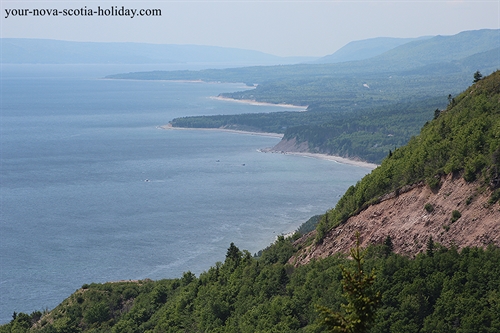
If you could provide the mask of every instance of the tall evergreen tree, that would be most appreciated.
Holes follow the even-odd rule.
[[[434,254],[434,246],[435,248],[434,242],[432,238],[432,236],[430,236],[427,242],[426,247],[426,254],[430,257],[432,257]]]
[[[394,248],[392,241],[392,239],[389,234],[384,241],[384,254],[386,258],[388,256],[393,252]]]
[[[321,322],[330,332],[349,333],[367,333],[375,318],[376,310],[381,298],[380,293],[373,290],[372,286],[375,280],[375,272],[366,273],[363,269],[364,258],[366,254],[366,250],[360,248],[359,231],[356,234],[356,246],[350,250],[350,253],[355,265],[354,269],[347,269],[342,266],[342,274],[343,278],[342,283],[345,297],[348,301],[347,305],[343,304],[344,313],[334,311],[326,307],[318,306],[318,309],[322,318]]]

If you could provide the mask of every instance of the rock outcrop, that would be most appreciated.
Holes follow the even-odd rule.
[[[382,244],[389,235],[394,246],[394,252],[411,256],[426,250],[426,245],[430,237],[435,242],[447,247],[454,245],[458,248],[469,247],[487,247],[490,243],[500,247],[500,204],[489,204],[491,191],[475,182],[469,184],[461,177],[454,177],[450,174],[442,180],[440,188],[434,191],[423,183],[414,185],[397,194],[393,193],[384,197],[378,204],[372,205],[355,216],[351,217],[343,224],[329,231],[321,244],[313,244],[303,248],[289,262],[295,265],[307,264],[310,260],[317,258],[323,258],[339,252],[347,253],[355,244],[355,236],[357,230],[360,234],[361,245],[366,246],[370,244]],[[297,241],[297,245],[314,235],[314,233],[305,236]]]
[[[283,152],[281,153],[290,152],[297,152],[299,153],[310,152],[308,142],[306,142],[298,143],[295,138],[293,138],[289,140],[283,139],[276,145],[272,148],[271,147],[270,151],[275,152]]]

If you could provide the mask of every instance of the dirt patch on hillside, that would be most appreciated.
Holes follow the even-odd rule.
[[[387,195],[381,203],[369,207],[340,226],[330,231],[320,245],[310,245],[291,258],[290,262],[297,265],[304,264],[315,258],[323,258],[339,252],[347,253],[355,244],[355,234],[358,230],[363,247],[372,244],[382,244],[387,236],[391,237],[394,247],[394,252],[411,256],[415,255],[426,250],[427,242],[430,236],[436,242],[448,247],[454,245],[459,248],[468,247],[484,247],[491,243],[500,246],[500,207],[498,203],[491,206],[488,202],[491,193],[488,189],[482,191],[477,183],[467,183],[461,178],[454,178],[450,174],[443,182],[438,191],[432,191],[426,184],[419,184],[409,188],[403,193]],[[452,222],[453,211],[458,211],[461,215],[456,221]]]

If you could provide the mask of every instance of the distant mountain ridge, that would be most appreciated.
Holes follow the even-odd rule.
[[[368,59],[384,53],[401,45],[414,41],[428,39],[432,36],[423,36],[425,37],[411,38],[378,37],[350,42],[332,54],[323,57],[311,63],[323,64],[328,63],[335,63]]]
[[[480,30],[464,31],[455,35],[445,36],[440,35],[408,42],[396,47],[376,56],[362,60],[355,60],[341,63],[323,64],[323,66],[331,66],[331,72],[336,74],[353,73],[392,73],[410,70],[418,70],[423,67],[434,64],[446,64],[460,62],[468,58],[478,54],[483,53],[490,56],[485,68],[475,68],[478,70],[491,73],[500,67],[500,57],[495,53],[492,54],[487,52],[498,48],[500,44],[500,29],[482,29]]]
[[[215,70],[209,69],[198,71],[161,71],[119,74],[107,76],[108,78],[131,79],[198,79],[206,81],[247,82],[259,83],[261,90],[248,92],[255,100],[259,101],[259,92],[266,90],[266,83],[289,81],[295,80],[294,84],[308,82],[315,80],[335,79],[356,74],[365,76],[383,73],[383,75],[411,70],[416,71],[429,65],[455,63],[465,61],[471,66],[475,55],[482,54],[481,64],[485,66],[476,69],[488,74],[493,72],[500,67],[500,59],[494,51],[500,44],[500,29],[481,29],[483,30],[466,31],[450,36],[438,36],[415,40],[396,47],[384,53],[368,59],[360,60],[352,60],[340,63],[308,64],[303,63],[285,66],[248,67],[233,69]],[[281,101],[289,103],[295,103],[295,101]],[[246,95],[243,99],[248,99]]]
[[[399,64],[403,62],[416,66],[421,66],[433,63],[454,61],[462,59],[500,47],[500,29],[481,29],[483,30],[466,31],[450,36],[437,36],[427,39],[410,42],[388,51],[372,59],[375,62],[380,63],[389,61],[393,63]]]
[[[210,63],[221,63],[226,62],[230,63],[259,64],[265,65],[297,63],[314,59],[310,57],[281,57],[257,51],[213,46],[164,44],[131,43],[82,42],[66,41],[46,39],[37,39],[1,38],[1,63],[9,63],[20,64],[25,63],[42,64],[156,64],[205,62]]]

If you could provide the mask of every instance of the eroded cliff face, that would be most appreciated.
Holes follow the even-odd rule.
[[[438,190],[432,191],[426,184],[418,184],[408,188],[397,195],[393,193],[385,196],[380,203],[370,206],[359,214],[350,218],[347,222],[331,230],[320,245],[314,244],[304,248],[289,260],[291,264],[298,265],[304,264],[315,258],[323,258],[339,252],[347,253],[355,244],[355,235],[357,230],[360,234],[361,245],[364,247],[370,244],[382,244],[387,236],[391,237],[394,248],[394,252],[411,256],[415,255],[426,250],[427,242],[430,236],[436,242],[447,247],[454,245],[460,248],[471,246],[484,247],[491,243],[500,246],[500,204],[488,204],[491,192],[489,189],[481,189],[477,183],[468,183],[461,177],[454,178],[451,174],[442,180],[442,184]],[[456,221],[452,222],[453,211],[458,211],[461,215]],[[306,241],[304,237],[296,242],[298,243]]]
[[[276,145],[272,148],[271,147],[270,151],[277,152],[310,152],[308,142],[297,143],[296,138],[291,138],[293,139],[287,140],[283,139]]]

